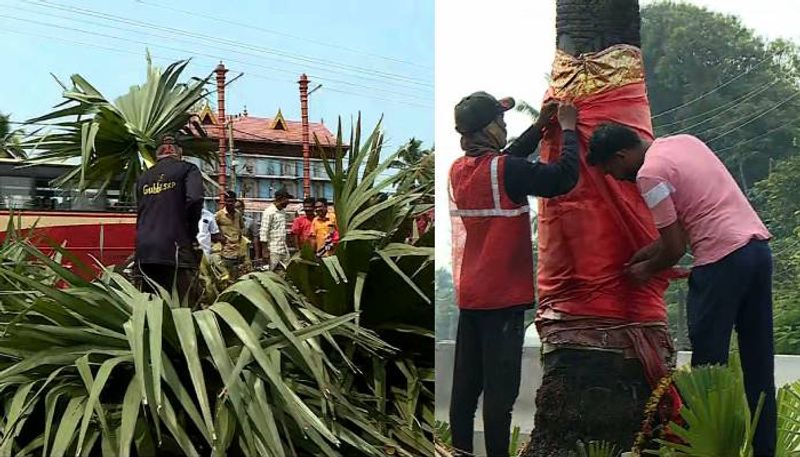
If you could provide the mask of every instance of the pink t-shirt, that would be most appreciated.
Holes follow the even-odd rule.
[[[695,267],[716,262],[754,239],[770,239],[770,234],[725,166],[702,141],[692,135],[676,135],[655,140],[646,153],[644,163],[637,175],[637,183],[644,199],[653,215],[656,226],[660,229],[679,221],[689,236]]]

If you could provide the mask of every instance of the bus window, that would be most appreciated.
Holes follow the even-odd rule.
[[[34,179],[27,177],[3,176],[0,182],[0,207],[7,209],[18,209],[30,207],[33,197]]]

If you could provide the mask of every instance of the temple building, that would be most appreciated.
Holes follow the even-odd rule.
[[[244,201],[248,212],[262,211],[273,198],[275,192],[283,186],[300,202],[303,197],[303,160],[302,125],[300,121],[286,120],[280,110],[271,118],[250,116],[246,109],[242,113],[226,117],[226,124],[221,130],[217,114],[207,105],[198,113],[199,121],[211,140],[218,141],[221,132],[232,147],[228,147],[227,172],[227,187],[234,190]],[[323,123],[309,122],[311,197],[324,197],[333,202],[333,188],[320,157],[316,142],[317,140],[330,158],[335,152],[336,138]],[[203,164],[203,171],[213,178],[217,178],[217,165]],[[207,192],[212,207],[216,192]]]

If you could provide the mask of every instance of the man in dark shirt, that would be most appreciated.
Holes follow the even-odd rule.
[[[195,165],[182,161],[182,151],[172,135],[166,135],[156,152],[157,163],[142,174],[136,183],[137,213],[136,259],[140,270],[146,277],[143,281],[143,290],[155,292],[151,281],[163,287],[169,292],[176,288],[180,297],[193,296],[190,292],[195,282],[201,254],[195,243],[203,205],[203,190],[201,173]]]
[[[472,455],[474,418],[479,396],[483,393],[483,418],[487,456],[508,456],[511,414],[520,386],[522,348],[524,337],[524,312],[534,304],[533,251],[528,196],[554,197],[568,193],[578,182],[577,109],[571,103],[545,104],[537,121],[506,149],[507,135],[503,113],[514,106],[513,98],[498,100],[486,92],[477,92],[463,99],[455,108],[456,129],[461,135],[461,146],[466,154],[454,163],[450,171],[451,216],[453,223],[453,269],[459,317],[450,412],[453,445],[461,455]],[[556,112],[564,140],[561,155],[555,163],[532,162],[526,159],[536,150],[544,128],[558,128],[553,121]]]

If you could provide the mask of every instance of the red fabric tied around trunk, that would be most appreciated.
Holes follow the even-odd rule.
[[[669,270],[659,275],[642,287],[634,285],[624,276],[624,266],[635,252],[659,238],[658,231],[635,183],[621,182],[603,175],[598,169],[587,164],[588,142],[594,129],[603,123],[614,122],[634,128],[644,139],[653,140],[650,111],[644,82],[637,82],[573,100],[579,111],[577,126],[580,146],[580,179],[575,189],[567,195],[549,199],[539,199],[538,224],[539,259],[538,276],[539,303],[537,322],[546,311],[550,315],[562,313],[575,316],[618,319],[633,324],[627,331],[648,380],[653,388],[669,371],[657,350],[658,345],[653,336],[637,324],[667,321],[664,295],[670,279],[685,277],[685,272]],[[541,145],[540,160],[553,163],[559,155],[561,147],[561,130],[551,126],[545,133]],[[667,420],[678,421],[682,402],[673,384],[667,395]],[[545,99],[554,98],[551,88]]]
[[[539,199],[538,224],[539,264],[538,270],[539,316],[546,310],[581,316],[616,318],[631,322],[666,322],[666,306],[663,298],[671,273],[663,273],[642,287],[635,286],[623,274],[624,266],[635,252],[659,237],[649,212],[634,183],[619,182],[587,164],[588,141],[594,129],[603,123],[614,122],[634,128],[644,139],[653,140],[649,106],[644,83],[633,83],[572,101],[579,109],[577,125],[580,145],[580,179],[574,190],[564,196],[548,199]],[[561,147],[561,131],[557,126],[546,129],[541,145],[541,161],[552,162],[559,156]],[[551,90],[545,98],[553,98]]]

